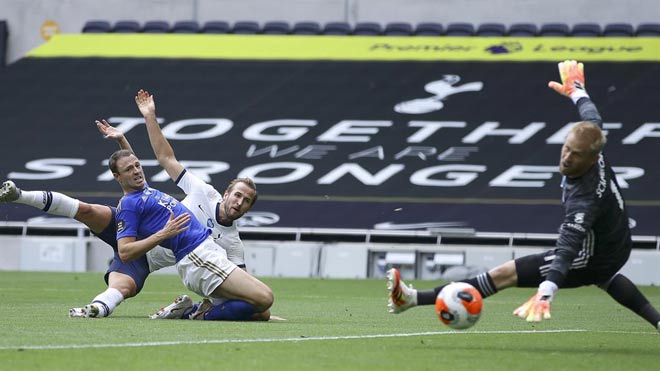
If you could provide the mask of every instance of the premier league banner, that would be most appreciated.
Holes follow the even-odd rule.
[[[115,204],[122,194],[107,167],[107,159],[118,146],[101,137],[93,122],[102,117],[125,133],[142,163],[150,185],[179,197],[184,196],[158,165],[133,98],[141,87],[154,95],[161,127],[183,165],[222,191],[232,178],[248,176],[258,184],[259,200],[243,225],[286,227],[389,229],[468,228],[478,231],[555,233],[562,217],[559,158],[564,136],[579,116],[571,101],[547,88],[547,81],[559,79],[556,63],[572,56],[568,47],[528,45],[522,40],[517,61],[513,43],[461,39],[464,44],[477,43],[479,55],[460,58],[442,55],[419,57],[342,56],[345,51],[331,40],[290,38],[290,59],[279,56],[283,49],[273,48],[271,55],[251,43],[270,45],[262,38],[248,35],[237,47],[229,36],[227,49],[235,48],[235,55],[255,49],[242,59],[210,55],[169,55],[170,50],[158,48],[158,53],[140,56],[137,49],[113,55],[96,55],[99,39],[88,48],[54,43],[0,72],[1,172],[24,189],[51,189],[88,201]],[[660,113],[656,91],[660,83],[660,66],[644,53],[657,47],[657,40],[626,51],[639,57],[621,56],[623,47],[591,45],[598,55],[584,56],[587,90],[601,112],[608,138],[605,154],[614,167],[624,194],[636,235],[656,235],[660,198],[657,189],[660,177],[656,159],[660,154]],[[14,204],[0,206],[2,220],[21,220],[42,215],[38,210]],[[328,50],[316,45],[322,57],[296,45],[314,40],[326,42],[338,57],[327,57]],[[365,50],[384,47],[392,38],[372,38]],[[551,55],[531,59],[535,48]],[[503,52],[507,57],[490,60]],[[67,55],[69,48],[79,54]]]

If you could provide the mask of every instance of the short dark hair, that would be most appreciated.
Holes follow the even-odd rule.
[[[135,154],[131,151],[126,149],[122,149],[115,152],[110,156],[108,165],[112,173],[118,173],[117,166],[117,161],[122,158],[127,157]]]
[[[252,179],[247,177],[242,177],[244,178],[237,178],[231,181],[227,187],[225,191],[225,192],[230,193],[234,186],[239,183],[243,183],[253,190],[255,194],[254,197],[251,202],[251,206],[252,206],[256,203],[258,196],[256,185]]]

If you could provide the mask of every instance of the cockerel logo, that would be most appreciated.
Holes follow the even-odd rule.
[[[428,113],[442,109],[444,105],[443,101],[452,95],[465,92],[471,92],[480,91],[483,86],[483,82],[472,82],[458,86],[453,86],[460,81],[460,76],[448,74],[444,75],[442,79],[427,83],[424,87],[425,91],[434,95],[430,97],[415,99],[399,103],[394,106],[394,110],[399,113],[410,114],[423,114]]]

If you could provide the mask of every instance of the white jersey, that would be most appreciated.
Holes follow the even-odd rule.
[[[201,223],[211,230],[211,236],[216,244],[223,248],[226,251],[228,259],[239,267],[244,267],[245,263],[244,258],[244,247],[235,224],[228,226],[224,226],[219,223],[217,219],[219,205],[222,200],[222,194],[213,187],[202,180],[190,172],[184,169],[176,184],[188,195],[180,202],[188,208]],[[170,250],[158,246],[148,252],[147,257],[152,271],[175,264],[174,256]]]
[[[211,230],[211,236],[216,244],[217,244],[225,250],[230,261],[239,266],[244,266],[244,247],[239,235],[239,232],[234,223],[230,226],[221,225],[217,219],[219,206],[222,199],[222,194],[213,187],[202,180],[190,172],[185,170],[179,178],[177,184],[187,195],[181,202],[191,210],[196,218],[204,225]]]

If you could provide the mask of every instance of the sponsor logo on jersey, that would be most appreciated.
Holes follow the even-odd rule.
[[[566,223],[564,226],[571,229],[576,230],[580,232],[586,232],[586,230],[582,225],[574,223]]]

